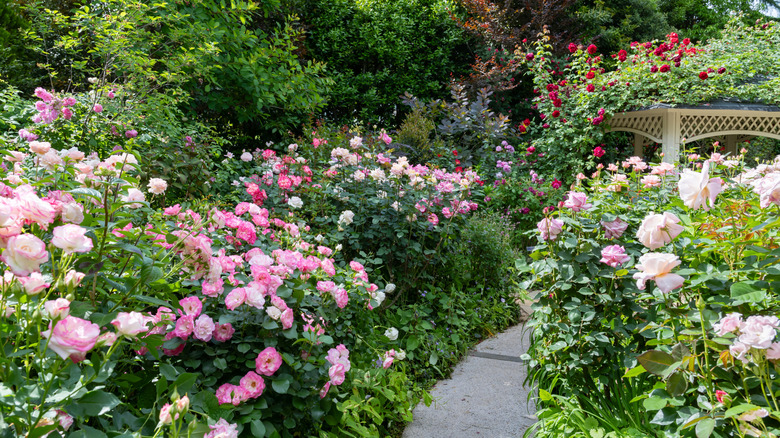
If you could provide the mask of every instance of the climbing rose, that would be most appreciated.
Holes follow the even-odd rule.
[[[240,386],[246,391],[248,398],[256,398],[262,395],[265,388],[265,383],[262,377],[253,371],[249,371],[245,376],[241,378],[240,382]]]
[[[203,437],[205,438],[237,438],[238,436],[237,424],[232,424],[227,422],[224,418],[220,418],[220,420],[215,424],[208,427],[212,430]]]
[[[256,361],[256,372],[261,375],[270,376],[274,374],[280,367],[282,363],[282,358],[275,348],[271,347],[268,347],[258,354]]]

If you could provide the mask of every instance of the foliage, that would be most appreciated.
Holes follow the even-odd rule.
[[[327,121],[352,125],[357,119],[368,125],[396,126],[404,115],[397,105],[399,96],[407,92],[426,98],[438,98],[445,94],[447,75],[453,73],[457,75],[466,70],[469,54],[466,35],[449,19],[446,10],[450,4],[450,0],[403,0],[388,2],[373,0],[357,2],[345,0],[308,2],[297,11],[308,29],[306,44],[308,55],[327,64],[330,76],[336,84],[330,93],[328,105],[323,115]]]
[[[569,195],[561,210],[538,223],[542,234],[532,266],[521,268],[532,273],[543,292],[533,310],[534,344],[530,351],[532,379],[548,390],[539,394],[547,408],[542,426],[553,426],[562,399],[597,419],[599,427],[616,432],[628,427],[663,436],[751,436],[778,434],[778,416],[773,387],[777,384],[774,325],[767,325],[760,344],[749,337],[757,320],[773,324],[776,312],[777,242],[777,161],[744,170],[741,163],[715,154],[702,163],[696,155],[690,156],[690,168],[670,179],[671,165],[654,166],[648,175],[648,165],[635,156],[623,166],[634,171],[629,175],[620,173],[617,166],[590,181],[590,188],[580,187]]]

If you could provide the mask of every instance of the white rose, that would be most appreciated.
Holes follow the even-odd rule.
[[[302,199],[296,196],[294,196],[289,199],[287,203],[290,207],[295,208],[301,208],[303,205]]]
[[[151,178],[148,184],[149,192],[153,194],[157,195],[161,194],[166,191],[168,185],[166,181],[162,179],[158,178]]]
[[[385,288],[385,293],[391,293],[396,289],[396,285],[392,283],[388,283]]]
[[[80,224],[84,220],[83,207],[82,205],[76,202],[71,202],[63,205],[61,215],[63,222],[71,223],[76,224]]]
[[[393,327],[386,329],[384,335],[387,337],[392,341],[395,341],[398,337],[399,333],[397,329]]]
[[[253,157],[251,153],[247,152],[244,152],[240,157],[241,160],[245,162],[249,162],[252,161]]]
[[[341,213],[341,214],[338,221],[339,224],[346,225],[353,223],[354,215],[354,213],[350,210],[346,210]]]
[[[395,359],[399,360],[403,360],[406,358],[406,354],[404,350],[396,350],[396,352]]]
[[[145,197],[143,193],[139,189],[135,188],[130,188],[128,191],[126,197],[125,195],[121,196],[122,201],[128,203],[133,203],[128,205],[131,208],[139,208],[144,205],[136,202],[145,201]]]

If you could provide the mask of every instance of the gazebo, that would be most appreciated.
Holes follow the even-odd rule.
[[[699,105],[681,105],[657,104],[647,107],[616,114],[606,122],[607,132],[624,131],[634,133],[634,155],[642,156],[643,148],[651,141],[662,144],[663,161],[673,163],[679,160],[680,144],[706,138],[721,138],[728,152],[735,156],[737,144],[758,136],[780,139],[780,107],[757,103],[747,103],[723,100]]]

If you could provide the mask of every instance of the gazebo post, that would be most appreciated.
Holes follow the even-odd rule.
[[[736,156],[737,152],[737,148],[738,136],[736,135],[725,135],[725,149],[728,154],[732,157]]]
[[[633,142],[634,148],[633,156],[643,157],[644,153],[645,138],[641,134],[635,133]]]
[[[669,163],[675,164],[679,160],[680,148],[679,140],[680,124],[680,116],[678,111],[671,109],[667,109],[664,114],[663,119],[663,130],[662,143],[663,161]]]

